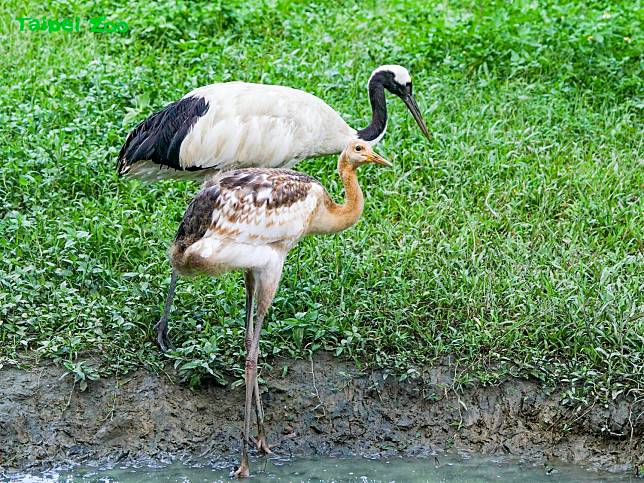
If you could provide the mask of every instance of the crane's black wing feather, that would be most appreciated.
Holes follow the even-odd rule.
[[[180,147],[182,142],[191,128],[207,111],[209,106],[204,98],[192,96],[180,100],[170,104],[163,109],[153,114],[139,124],[128,136],[118,156],[117,170],[119,175],[124,174],[131,166],[139,161],[152,161],[160,166],[182,170],[179,160]],[[198,170],[200,167],[190,167],[186,170]]]

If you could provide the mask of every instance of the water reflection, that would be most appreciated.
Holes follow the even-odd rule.
[[[252,476],[250,480],[254,483],[265,482],[483,482],[496,481],[525,483],[530,482],[558,482],[631,481],[632,477],[626,474],[615,474],[591,471],[580,466],[557,463],[542,465],[522,462],[503,457],[490,457],[466,455],[441,455],[436,457],[420,458],[395,458],[369,459],[360,457],[344,458],[330,458],[256,459],[251,462]],[[183,483],[240,481],[227,477],[232,467],[229,463],[201,461],[186,463],[176,462],[167,465],[147,462],[134,465],[105,468],[78,467],[67,471],[52,471],[40,474],[18,474],[3,475],[10,481],[39,482],[49,481],[74,483],[81,482],[179,482]]]

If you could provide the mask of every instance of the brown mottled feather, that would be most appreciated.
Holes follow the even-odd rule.
[[[283,169],[271,169],[249,168],[226,172],[206,180],[201,191],[197,194],[187,209],[175,239],[175,246],[181,252],[204,236],[210,230],[220,237],[232,238],[240,234],[239,224],[252,224],[269,229],[275,224],[274,219],[267,215],[275,216],[297,203],[304,201],[314,186],[326,193],[319,182],[310,176],[294,171]],[[261,239],[261,235],[249,233],[246,239],[251,240]],[[271,241],[268,237],[265,241]]]
[[[186,248],[204,236],[211,223],[211,219],[212,211],[217,208],[220,196],[220,190],[218,186],[212,186],[202,190],[193,198],[185,212],[182,222],[179,227],[175,237],[174,242],[182,253]]]

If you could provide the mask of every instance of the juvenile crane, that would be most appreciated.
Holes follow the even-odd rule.
[[[257,440],[258,450],[270,452],[265,437],[261,401],[257,383],[257,366],[260,334],[265,316],[271,304],[279,283],[287,252],[305,235],[337,233],[348,228],[357,222],[364,207],[364,198],[356,176],[356,169],[367,162],[388,166],[392,165],[374,152],[366,141],[351,141],[338,159],[338,171],[343,183],[346,201],[337,205],[318,181],[302,173],[283,169],[248,168],[222,173],[207,181],[188,207],[170,250],[173,273],[164,312],[157,326],[159,343],[163,348],[170,344],[167,333],[167,324],[178,274],[183,275],[209,274],[214,276],[228,271],[241,270],[245,272],[246,303],[246,349],[245,380],[246,384],[243,441],[241,464],[234,474],[242,478],[249,475],[248,451],[252,404],[254,395],[259,436]],[[257,312],[253,322],[253,304]]]
[[[283,86],[239,82],[217,83],[198,88],[145,119],[129,134],[119,155],[117,168],[119,175],[128,175],[149,180],[164,178],[201,176],[233,169],[249,167],[277,168],[290,167],[305,158],[340,153],[351,140],[363,140],[373,145],[381,140],[387,127],[386,90],[403,100],[425,136],[429,138],[429,133],[412,92],[412,82],[408,71],[400,65],[383,65],[374,70],[368,82],[368,93],[372,111],[372,120],[366,128],[357,130],[347,125],[339,114],[319,98],[303,91]]]

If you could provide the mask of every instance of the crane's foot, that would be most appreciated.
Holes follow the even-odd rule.
[[[167,334],[167,323],[162,319],[156,324],[155,329],[157,329],[157,343],[160,349],[164,353],[169,350],[173,350],[174,346]],[[158,330],[165,326],[165,330]]]
[[[175,348],[173,344],[167,335],[161,334],[160,333],[157,337],[157,344],[158,344],[161,351],[161,352],[165,353]]]
[[[267,442],[266,443],[266,439],[265,435],[261,434],[257,437],[256,443],[257,449],[265,455],[268,455],[273,454]]]
[[[242,457],[241,463],[238,469],[231,473],[230,476],[240,478],[246,478],[250,475],[247,455],[244,454]]]

